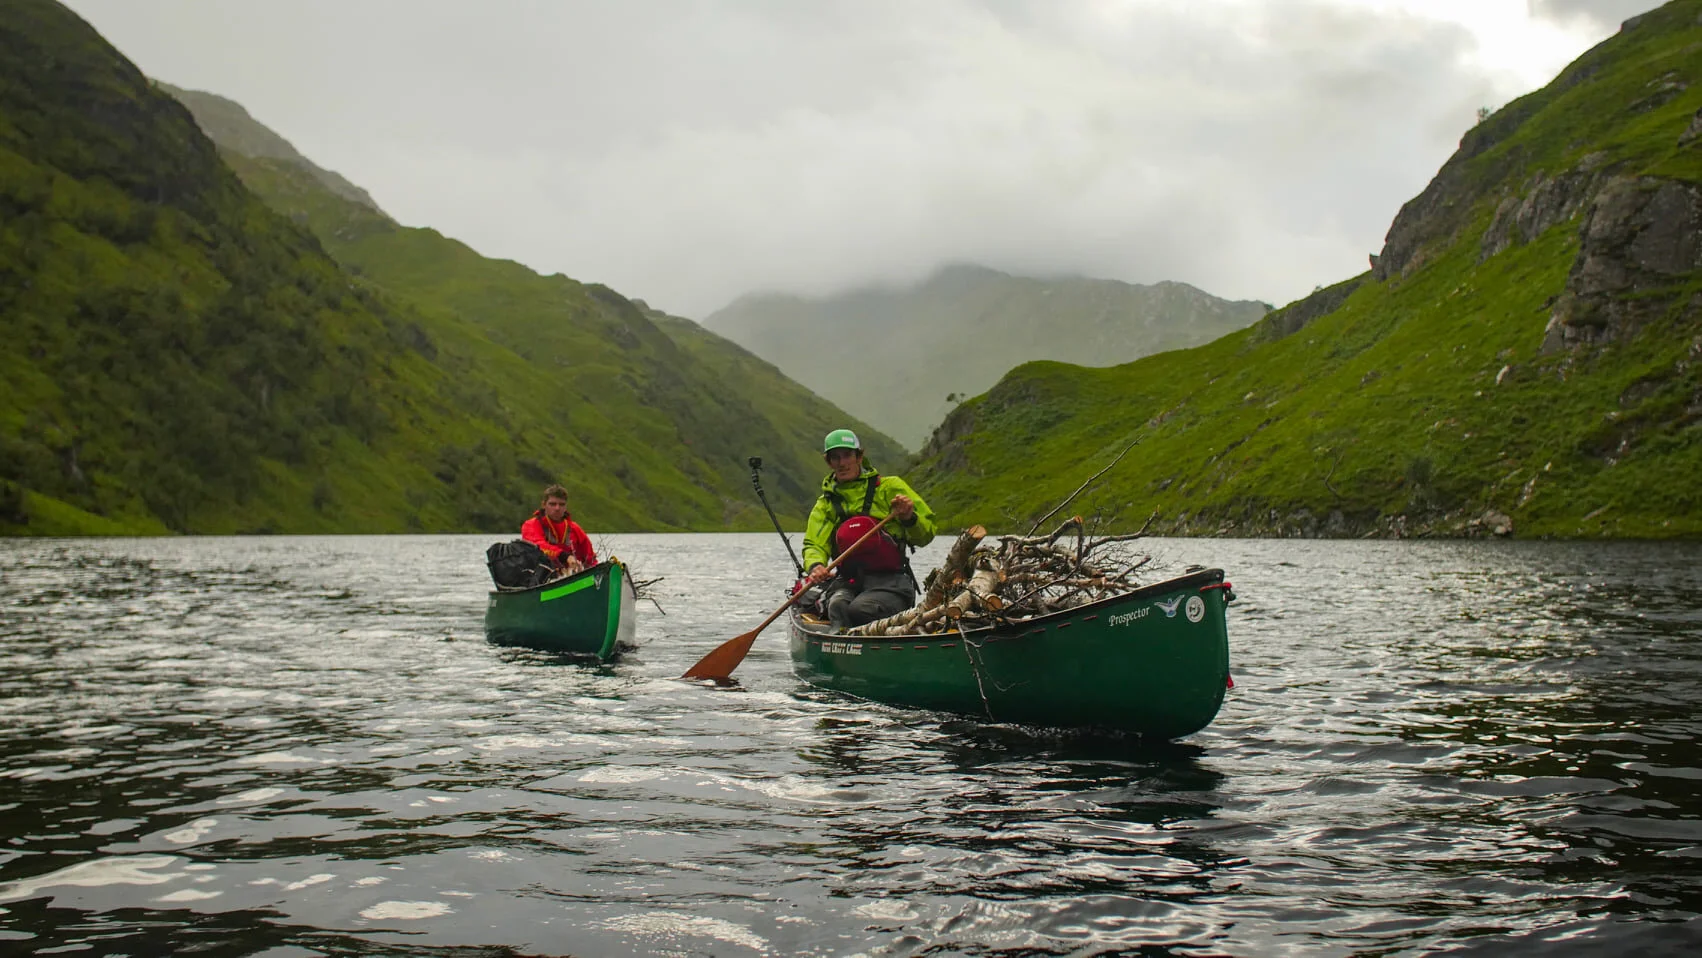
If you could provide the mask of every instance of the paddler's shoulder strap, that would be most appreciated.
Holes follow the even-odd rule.
[[[834,517],[834,524],[842,523],[848,516],[842,497],[836,489],[824,488],[820,496],[821,500],[826,502],[830,507]]]
[[[880,483],[881,478],[878,473],[870,478],[866,486],[866,490],[864,500],[860,514],[865,515],[870,515],[873,501],[878,487]]]

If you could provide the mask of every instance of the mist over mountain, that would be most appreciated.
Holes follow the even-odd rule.
[[[288,141],[253,118],[242,105],[226,98],[203,92],[186,90],[158,80],[153,83],[185,105],[203,132],[223,149],[253,158],[282,161],[303,168],[334,194],[388,218],[368,193],[339,174],[322,168],[303,155]]]
[[[1162,351],[1203,344],[1258,320],[1270,307],[1265,303],[1223,300],[1183,283],[1134,284],[1081,277],[1040,278],[1017,276],[974,265],[954,265],[906,287],[867,287],[823,299],[774,294],[751,294],[705,318],[702,324],[770,361],[803,384],[916,449],[959,401],[985,391],[1014,366],[1033,360],[1054,360],[1096,366],[1117,364]]]

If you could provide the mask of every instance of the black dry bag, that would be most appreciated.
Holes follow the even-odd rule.
[[[494,582],[500,588],[529,588],[547,581],[557,575],[554,566],[546,554],[534,543],[521,539],[491,545],[487,551],[487,563]]]

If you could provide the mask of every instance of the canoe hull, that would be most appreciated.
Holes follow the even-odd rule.
[[[1221,570],[1203,570],[1083,607],[1028,620],[1017,626],[948,634],[861,638],[841,636],[795,613],[790,627],[790,648],[796,674],[811,684],[888,704],[948,711],[996,721],[1064,728],[1107,728],[1163,739],[1180,738],[1207,726],[1221,707],[1229,675],[1226,611],[1228,597]]]
[[[491,591],[485,615],[486,638],[495,644],[518,646],[562,654],[594,656],[606,662],[621,650],[636,647],[636,594],[625,566],[613,561],[599,564],[577,574],[530,589]]]

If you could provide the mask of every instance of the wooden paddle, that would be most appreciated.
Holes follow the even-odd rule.
[[[720,681],[730,678],[732,672],[748,654],[758,634],[771,624],[810,590],[802,588],[792,594],[786,601],[755,628],[724,643],[705,656],[681,677],[689,679],[709,679]],[[890,513],[825,567],[830,574],[865,542],[875,535],[894,516]]]

